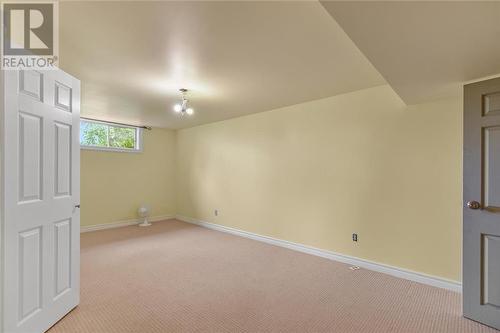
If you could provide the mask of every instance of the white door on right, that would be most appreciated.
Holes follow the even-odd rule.
[[[464,170],[463,251],[463,298],[464,316],[495,328],[500,329],[500,78],[471,84],[465,86],[464,95]]]

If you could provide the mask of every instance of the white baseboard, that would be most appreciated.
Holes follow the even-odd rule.
[[[216,224],[203,221],[188,217],[176,215],[176,219],[185,222],[198,225],[206,228],[228,233],[282,247],[301,252],[352,265],[361,267],[366,269],[383,273],[393,276],[413,281],[432,286],[458,292],[462,292],[462,284],[459,282],[412,271],[396,267],[338,253],[332,251],[324,250],[284,240],[274,238]]]
[[[139,224],[141,220],[137,219],[131,219],[129,220],[118,221],[110,223],[85,226],[81,226],[80,231],[82,233],[100,230],[122,227]],[[175,218],[175,215],[164,215],[162,216],[158,216],[152,217],[148,219],[150,222],[154,222],[166,220]]]

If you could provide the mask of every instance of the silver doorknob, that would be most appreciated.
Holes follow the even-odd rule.
[[[80,208],[80,204],[78,204],[73,207],[77,208]]]
[[[476,210],[481,208],[481,204],[479,202],[475,201],[470,201],[466,203],[468,208]]]

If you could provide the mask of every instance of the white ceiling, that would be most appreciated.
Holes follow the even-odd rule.
[[[459,94],[463,82],[500,73],[500,1],[485,2],[477,1],[390,1],[386,2],[372,1],[322,1],[323,5],[405,102],[412,104]]]
[[[385,81],[339,26],[318,2],[60,2],[60,64],[63,69],[82,80],[82,115],[95,118],[170,128],[181,128],[230,118],[384,84]],[[191,90],[189,98],[195,111],[195,116],[185,118],[173,113],[172,106],[180,99],[178,88],[187,88]]]

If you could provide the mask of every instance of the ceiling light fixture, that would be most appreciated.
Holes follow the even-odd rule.
[[[188,115],[192,115],[194,112],[193,108],[189,107],[188,106],[188,100],[186,97],[188,90],[184,88],[181,88],[180,90],[182,97],[181,103],[179,104],[174,105],[174,111],[183,115],[187,114]]]

